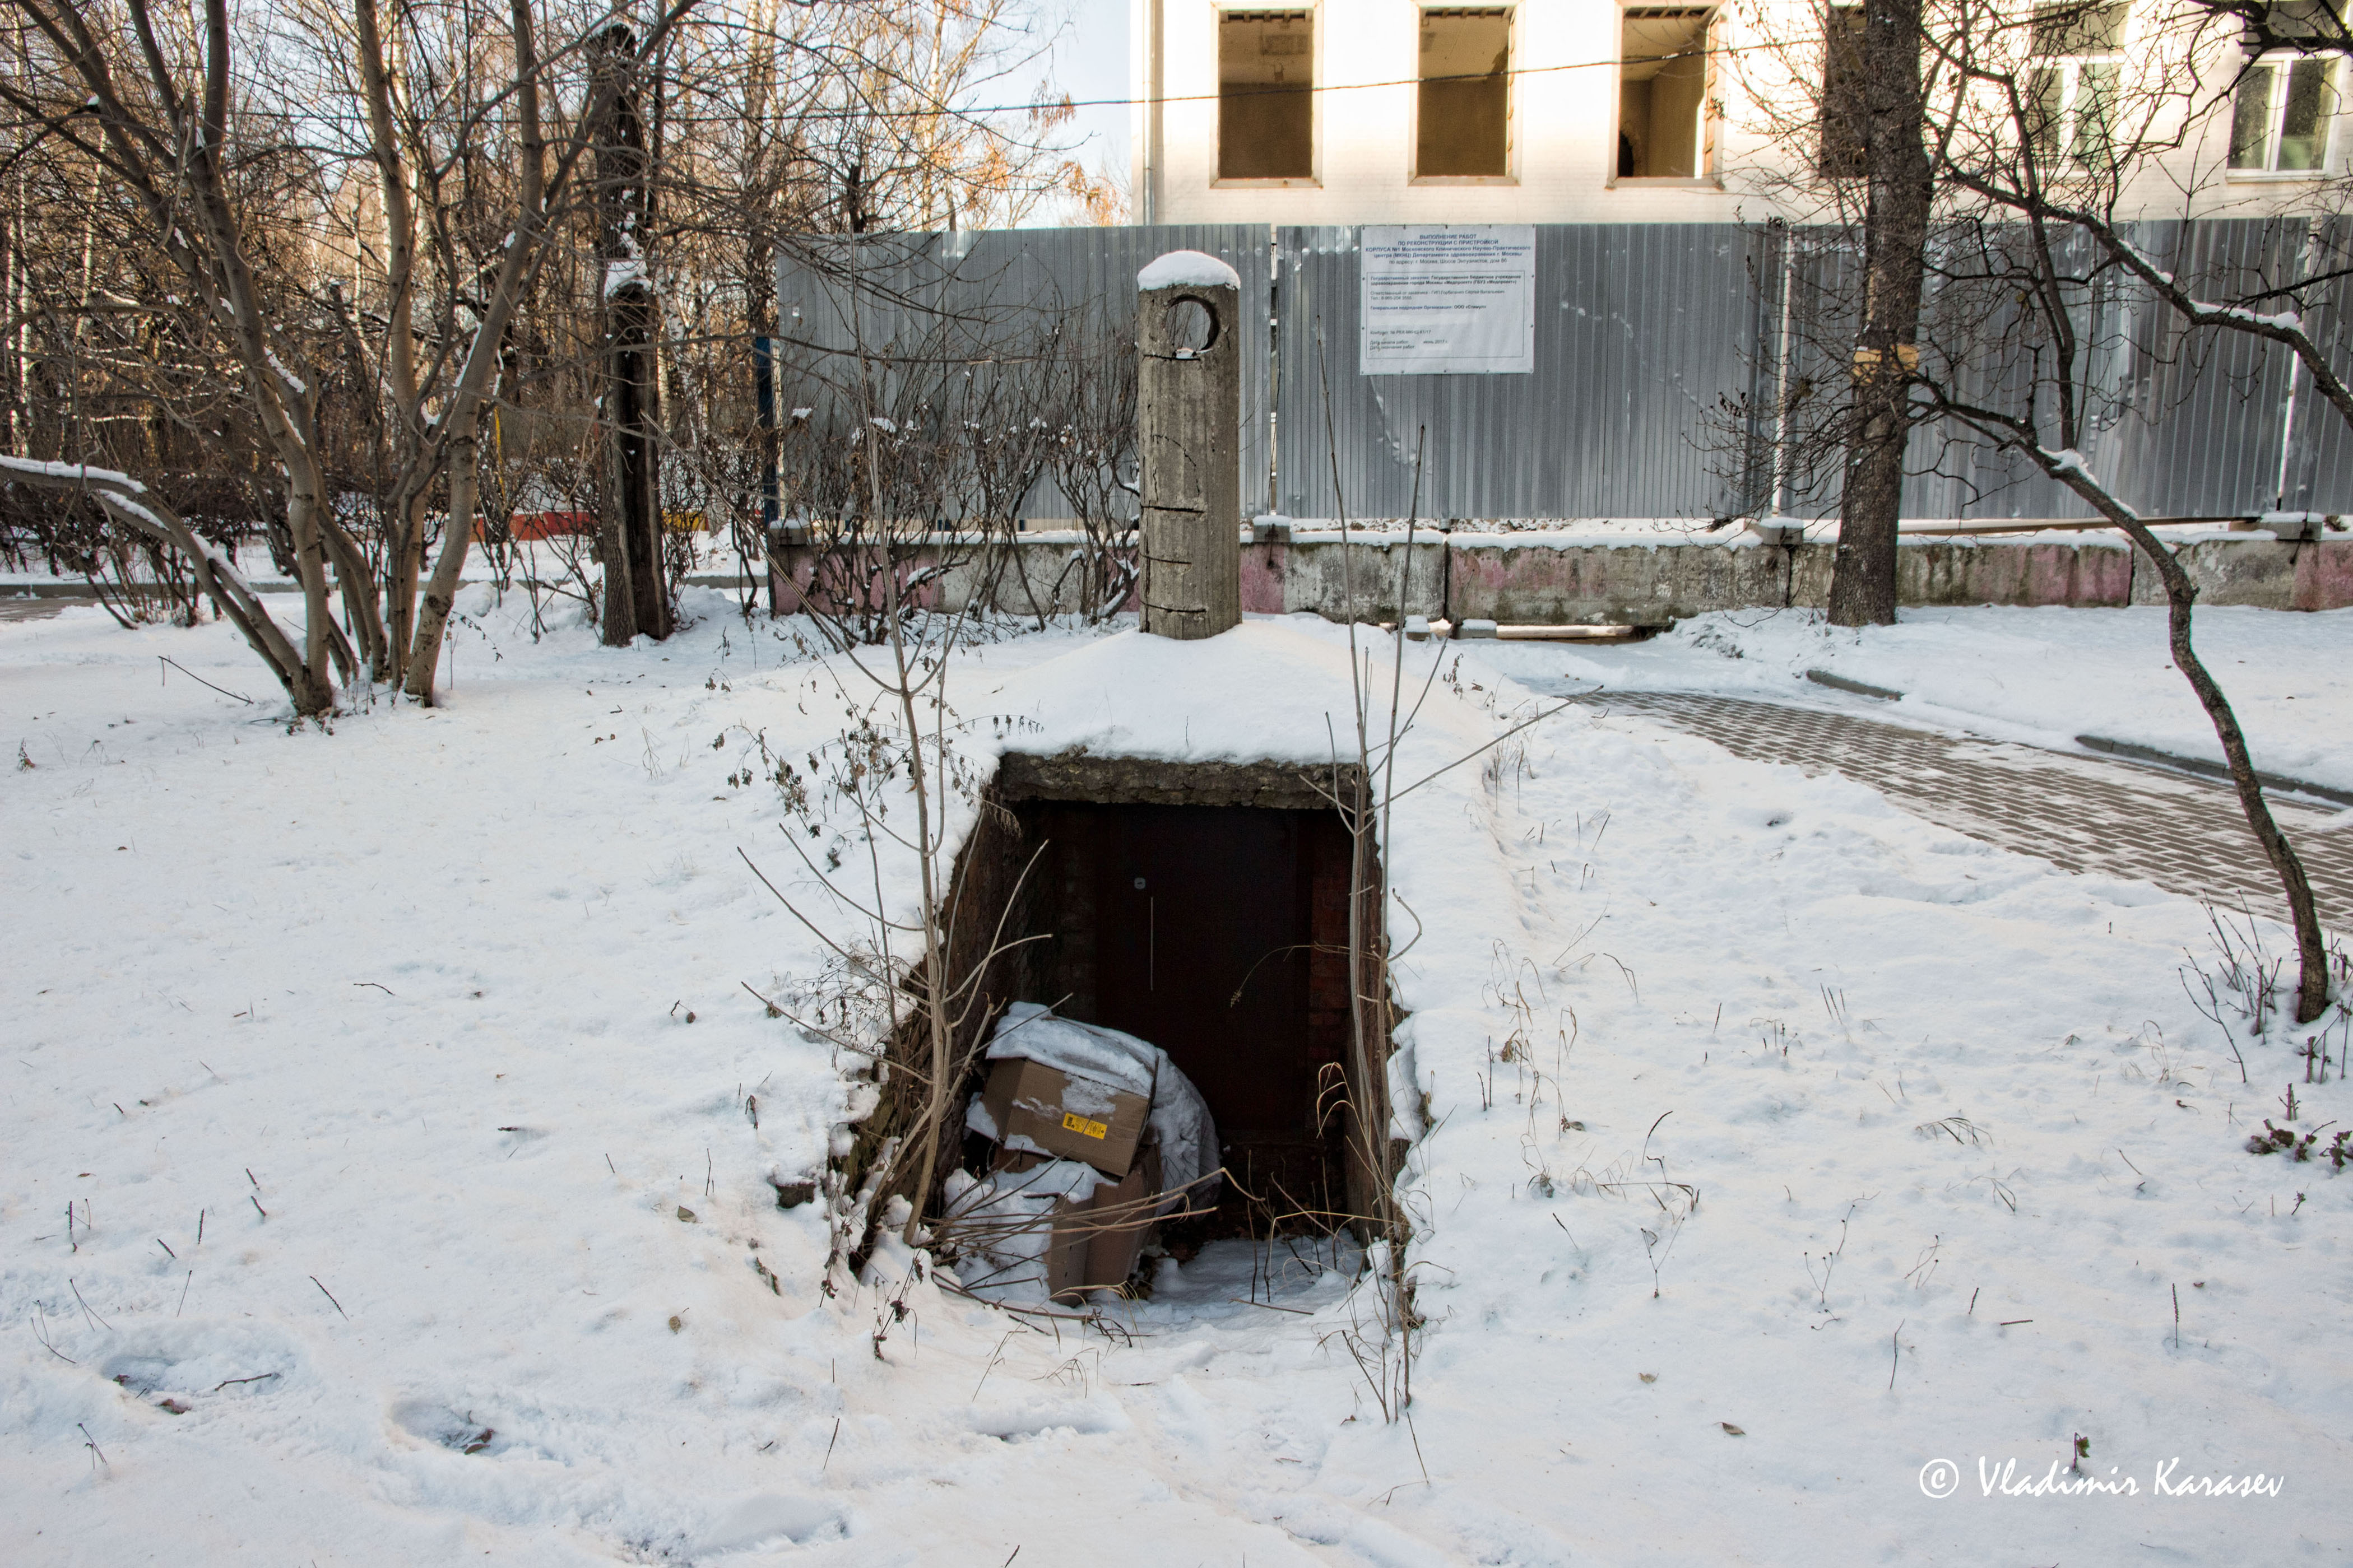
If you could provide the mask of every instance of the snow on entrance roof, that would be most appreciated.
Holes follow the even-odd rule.
[[[1126,630],[1008,675],[988,698],[991,707],[1029,721],[997,743],[1001,751],[1050,756],[1076,750],[1096,757],[1131,757],[1178,763],[1209,762],[1327,763],[1355,761],[1356,732],[1345,630],[1306,617],[1253,618],[1211,639],[1179,641]],[[1407,753],[1417,755],[1427,739],[1433,765],[1468,740],[1470,729],[1440,738],[1428,732],[1451,729],[1457,720],[1426,708]],[[1428,654],[1408,662],[1415,688],[1428,672]],[[1385,704],[1388,670],[1385,663],[1378,672],[1380,700]]]

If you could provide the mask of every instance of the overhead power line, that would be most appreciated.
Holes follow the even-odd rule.
[[[1061,111],[1101,107],[1151,107],[1218,102],[1257,96],[1316,95],[1510,79],[1659,63],[1713,55],[1719,58],[1780,46],[1760,45],[1681,51],[1460,74],[1420,76],[1356,82],[1257,85],[1245,89],[1154,97],[1060,98],[988,105],[940,104],[910,108],[842,107],[804,110],[787,117],[796,121],[912,120]],[[355,113],[310,109],[296,110],[246,107],[234,110],[236,117],[332,123],[360,123],[364,118]],[[685,114],[673,108],[665,110],[665,121],[673,124],[733,123],[738,116]]]

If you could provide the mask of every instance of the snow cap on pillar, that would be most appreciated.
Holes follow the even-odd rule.
[[[1231,266],[1217,258],[1199,251],[1183,250],[1166,254],[1146,266],[1138,273],[1137,285],[1142,291],[1184,287],[1196,288],[1223,287],[1240,289],[1240,277]]]
[[[1190,250],[1166,254],[1140,270],[1137,317],[1138,431],[1141,465],[1141,626],[1147,634],[1184,640],[1213,637],[1240,620],[1240,479],[1239,451],[1242,300],[1240,276],[1230,265],[1212,256]]]

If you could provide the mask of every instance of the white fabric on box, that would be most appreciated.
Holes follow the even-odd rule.
[[[1176,1207],[1180,1196],[1219,1169],[1217,1135],[1212,1116],[1199,1091],[1158,1047],[1123,1032],[1060,1017],[1040,1004],[1018,1002],[1010,1005],[995,1027],[987,1054],[990,1060],[1025,1059],[1057,1068],[1078,1084],[1107,1085],[1150,1099],[1149,1123],[1159,1147],[1163,1189],[1172,1195],[1161,1210]],[[993,1140],[997,1135],[994,1123],[976,1096],[967,1115],[967,1127]],[[1192,1194],[1198,1202],[1208,1197],[1207,1190]]]
[[[1009,1005],[996,1026],[987,1055],[990,1060],[1026,1059],[1139,1096],[1151,1097],[1156,1075],[1167,1059],[1158,1048],[1133,1036],[1059,1017],[1043,1005],[1018,1001]]]

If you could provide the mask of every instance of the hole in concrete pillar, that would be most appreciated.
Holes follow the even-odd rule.
[[[1200,1089],[1216,1119],[1227,1179],[1215,1213],[1163,1223],[1161,1241],[1180,1257],[1215,1238],[1353,1231],[1364,1238],[1402,1152],[1388,1141],[1388,1036],[1399,1016],[1363,1002],[1363,1047],[1350,1013],[1351,897],[1358,914],[1356,965],[1363,997],[1386,996],[1379,866],[1355,867],[1356,844],[1330,797],[1335,770],[1280,763],[1167,763],[1139,759],[1011,754],[985,795],[980,824],[958,858],[952,894],[960,954],[998,951],[975,985],[991,1020],[1011,1001],[1036,1001],[1074,1019],[1120,1029],[1158,1045]],[[986,1168],[987,1146],[960,1144],[962,1108],[985,1077],[986,1028],[977,1007],[956,1052],[961,1070],[938,1168]],[[859,1129],[861,1149],[907,1130],[916,1100],[915,1074],[891,1073],[882,1108]],[[892,1054],[920,1068],[925,1048],[913,1029]],[[951,987],[973,981],[968,958],[951,966]],[[855,1191],[865,1158],[853,1153],[843,1173]],[[1352,798],[1354,773],[1340,769],[1342,798]]]
[[[1193,297],[1179,297],[1168,306],[1166,321],[1171,348],[1180,353],[1199,353],[1214,344],[1219,332],[1216,313],[1206,302]]]

